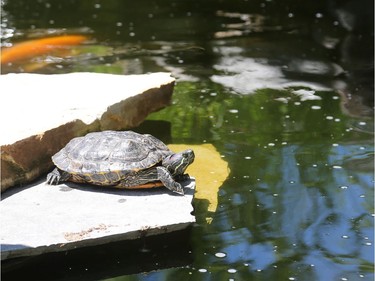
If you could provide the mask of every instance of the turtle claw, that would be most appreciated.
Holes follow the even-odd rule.
[[[177,183],[176,186],[176,188],[172,190],[174,192],[181,195],[184,195],[184,190],[182,186],[180,185],[182,184]]]
[[[185,195],[184,190],[181,184],[177,182],[172,183],[174,184],[167,186],[166,184],[166,187],[174,193],[181,195]]]
[[[47,184],[51,185],[55,185],[58,184],[60,178],[60,174],[55,168],[53,171],[47,174],[47,178],[46,180]]]
[[[56,167],[52,172],[48,173],[46,179],[46,183],[50,185],[57,185],[62,182],[66,180],[69,176],[69,174],[64,172],[61,173]]]

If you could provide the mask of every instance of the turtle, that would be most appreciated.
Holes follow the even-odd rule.
[[[188,149],[179,153],[174,153],[160,140],[149,134],[141,134],[131,131],[102,131],[89,133],[82,137],[76,137],[69,141],[67,145],[54,155],[52,156],[52,160],[56,167],[52,172],[48,173],[46,183],[52,185],[56,185],[68,181],[79,183],[87,183],[99,186],[105,186],[128,189],[149,188],[164,186],[173,192],[184,195],[184,191],[179,181],[189,178],[189,174],[184,174],[186,169],[194,160],[195,156],[193,150]]]

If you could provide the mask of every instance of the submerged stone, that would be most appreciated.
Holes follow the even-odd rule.
[[[180,151],[191,148],[195,154],[195,161],[187,168],[186,172],[195,178],[197,185],[195,196],[194,195],[195,200],[205,200],[208,202],[206,218],[206,222],[211,224],[212,218],[212,214],[216,212],[218,205],[218,196],[219,190],[225,180],[228,178],[230,171],[228,164],[220,155],[220,154],[212,144],[204,144],[197,145],[181,144],[172,144],[167,146],[173,151]]]

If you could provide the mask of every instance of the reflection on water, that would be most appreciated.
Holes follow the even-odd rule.
[[[373,175],[369,172],[373,166],[364,169],[349,170],[345,168],[350,162],[362,159],[364,163],[372,163],[373,159],[371,137],[358,140],[355,145],[349,140],[358,137],[346,132],[345,117],[338,113],[336,104],[336,122],[326,118],[318,113],[311,113],[303,118],[303,113],[312,105],[305,103],[287,119],[299,120],[299,124],[293,128],[293,140],[288,140],[289,135],[275,133],[271,124],[266,131],[259,128],[245,129],[230,122],[231,135],[225,142],[225,155],[232,168],[232,176],[221,189],[221,207],[214,218],[212,226],[207,227],[205,240],[202,244],[208,264],[215,263],[208,271],[216,277],[226,271],[228,263],[237,270],[237,277],[241,276],[241,280],[250,280],[262,272],[271,279],[284,274],[297,280],[334,280],[344,278],[367,276],[372,269],[373,257],[372,253],[373,241]],[[259,104],[260,95],[239,100],[235,105],[239,114],[249,109],[253,103]],[[275,119],[281,119],[283,114],[275,102],[264,105],[264,112],[277,111]],[[216,252],[226,253],[225,260],[219,260],[215,257]],[[331,126],[326,135],[320,127]],[[255,121],[251,115],[247,115],[247,122]],[[322,110],[328,97],[323,97]],[[264,115],[262,120],[267,121],[270,116]]]
[[[5,28],[3,47],[26,38],[36,30],[47,36],[50,29],[89,29],[94,41],[82,47],[79,54],[44,66],[36,72],[59,73],[73,71],[89,71],[128,74],[156,71],[170,71],[178,78],[172,106],[152,115],[149,118],[171,122],[172,142],[192,144],[212,143],[229,166],[231,173],[218,191],[218,206],[210,224],[206,224],[207,206],[195,205],[198,224],[191,233],[192,262],[189,266],[114,278],[120,280],[373,280],[374,197],[373,108],[373,24],[373,1],[364,0],[360,6],[354,1],[306,1],[303,6],[297,1],[147,1],[143,3],[124,1],[68,1],[59,3],[44,1],[9,1],[2,23]],[[1,71],[25,71],[22,65],[7,65]],[[96,268],[92,263],[87,270]]]
[[[356,127],[365,127],[369,120],[349,117],[340,112],[340,98],[332,92],[297,90],[288,91],[272,90],[263,90],[247,96],[234,96],[229,89],[221,89],[210,83],[185,82],[177,84],[175,96],[175,106],[154,114],[152,118],[172,121],[173,141],[196,142],[203,140],[214,142],[231,168],[231,175],[219,190],[219,206],[210,225],[206,225],[204,209],[196,206],[199,225],[192,237],[194,246],[194,263],[184,271],[180,269],[163,271],[164,276],[186,276],[189,272],[194,280],[228,278],[243,280],[280,280],[280,276],[288,280],[371,280],[373,264],[373,218],[374,214],[373,199],[373,135],[366,131],[359,131]],[[197,109],[194,113],[186,110],[186,106]],[[185,122],[175,121],[177,116]],[[288,102],[279,102],[280,97]]]

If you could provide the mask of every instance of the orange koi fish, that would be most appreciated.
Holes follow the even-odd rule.
[[[68,46],[81,44],[88,39],[86,36],[80,35],[61,35],[63,36],[58,36],[39,39],[25,41],[14,45],[11,47],[2,49],[1,56],[1,64],[23,60],[35,56],[45,54],[55,49],[64,48]]]

